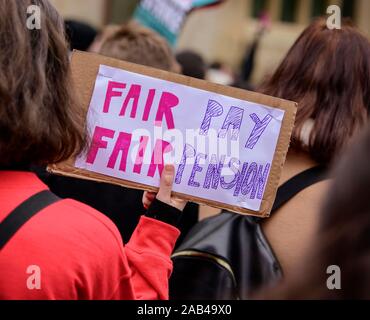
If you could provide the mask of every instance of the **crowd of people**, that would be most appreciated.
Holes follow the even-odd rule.
[[[281,281],[273,284],[266,282],[248,298],[263,299],[370,299],[370,200],[366,197],[370,183],[370,129],[368,121],[370,109],[370,40],[348,20],[343,21],[341,29],[328,30],[325,18],[315,19],[302,33],[275,71],[260,85],[252,86],[248,81],[256,52],[251,48],[239,72],[234,72],[221,62],[208,63],[196,52],[189,51],[175,52],[161,36],[135,22],[119,25],[110,25],[99,31],[75,21],[64,21],[48,0],[37,1],[42,11],[42,29],[29,31],[24,20],[27,9],[34,0],[0,1],[0,222],[0,299],[169,299],[169,281],[173,268],[171,254],[200,219],[219,212],[173,197],[171,193],[175,170],[170,164],[165,167],[157,194],[89,181],[51,175],[46,170],[47,165],[70,159],[85,149],[88,142],[83,113],[72,85],[69,52],[74,49],[89,51],[117,59],[257,92],[297,102],[298,108],[291,146],[282,172],[281,185],[305,172],[316,168],[325,173],[325,178],[311,184],[273,213],[272,217],[261,222],[262,229],[283,273]],[[42,271],[42,286],[37,290],[29,290],[26,270],[31,265],[38,265]],[[341,290],[328,290],[326,268],[334,265],[341,268]]]

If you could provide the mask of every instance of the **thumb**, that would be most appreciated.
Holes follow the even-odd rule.
[[[162,173],[161,177],[159,190],[157,195],[157,199],[165,203],[170,203],[172,189],[174,177],[174,174],[175,170],[173,165],[166,165]]]

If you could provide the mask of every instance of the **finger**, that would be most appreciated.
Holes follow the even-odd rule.
[[[174,172],[175,170],[173,165],[166,165],[162,173],[161,179],[160,182],[160,186],[159,191],[157,197],[160,201],[164,202],[169,203],[171,196],[172,188],[174,177]]]
[[[153,201],[155,199],[156,195],[156,193],[152,192],[147,192],[146,194],[146,198],[149,200]]]
[[[144,191],[143,195],[143,199],[147,199],[151,200],[149,199],[154,199],[156,195],[156,193],[147,191]]]
[[[156,195],[155,193],[148,192],[144,192],[143,196],[142,201],[144,208],[146,208],[147,209],[153,201]]]

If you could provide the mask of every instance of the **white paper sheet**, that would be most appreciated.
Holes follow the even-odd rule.
[[[173,151],[164,155],[164,163],[174,163],[177,175],[173,191],[252,210],[259,211],[270,171],[285,111],[190,87],[106,66],[101,65],[96,81],[87,118],[89,134],[95,137],[95,146],[76,160],[75,167],[118,178],[151,186],[159,186],[159,167],[151,163],[156,141],[162,140],[171,143]],[[165,114],[161,122],[156,121],[159,105],[163,92],[167,92],[169,98],[178,97],[178,105],[170,109],[171,113]],[[185,166],[183,159],[185,142],[191,152],[195,149],[198,156],[199,164],[195,164],[195,157],[186,159]],[[132,112],[135,98],[127,100],[126,111],[123,106],[129,92],[132,94],[139,93],[136,115]],[[142,164],[135,162],[138,157],[140,142],[144,145],[143,139],[147,142]],[[142,121],[146,105],[150,105],[151,100],[152,104],[147,121]],[[172,113],[175,129],[168,129],[171,124],[171,119],[166,117]],[[108,84],[113,82],[117,84],[109,92]],[[157,157],[155,164],[161,164],[161,157]],[[127,150],[127,161],[122,161],[123,156]],[[111,98],[106,101],[107,92],[111,93]],[[148,98],[149,91],[153,95],[153,99]],[[155,168],[153,177],[148,175]],[[168,99],[164,102],[170,103],[174,100]],[[224,163],[223,169],[219,162]],[[215,115],[210,118],[205,115]]]

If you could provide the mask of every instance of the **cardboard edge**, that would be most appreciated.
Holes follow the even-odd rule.
[[[58,169],[55,165],[50,165],[47,167],[47,171],[52,174],[71,178],[75,178],[98,183],[112,184],[113,185],[139,190],[141,191],[158,192],[159,188],[154,187],[143,184],[138,183],[134,183],[130,181],[116,178],[96,173],[92,175],[90,171],[79,169],[74,170],[74,172],[68,171],[69,169],[65,168],[65,170]],[[245,209],[238,207],[229,206],[223,203],[208,200],[176,192],[172,192],[172,195],[187,201],[196,203],[202,205],[209,206],[223,210],[227,210],[235,213],[249,215],[249,216],[262,217],[259,213],[251,210]]]
[[[132,72],[204,90],[267,106],[273,108],[277,108],[285,111],[275,153],[260,210],[254,211],[240,207],[229,206],[225,204],[179,193],[173,194],[186,200],[213,207],[232,211],[232,212],[265,218],[269,217],[276,195],[280,181],[282,168],[285,162],[290,143],[290,138],[294,125],[297,108],[297,103],[257,93],[235,88],[227,87],[202,80],[192,78],[182,75],[174,74],[160,70],[90,53],[77,51],[75,50],[72,55],[71,63],[73,67],[73,79],[79,76],[75,69],[84,70],[84,77],[90,77],[94,79],[89,85],[81,88],[80,95],[80,100],[87,112],[93,92],[96,78],[99,68],[101,64],[126,70]],[[157,188],[112,177],[80,169],[74,168],[74,159],[63,163],[49,166],[48,171],[55,174],[104,183],[108,183],[140,190],[157,191]],[[93,68],[86,70],[86,65],[82,63],[83,58],[92,61]]]

